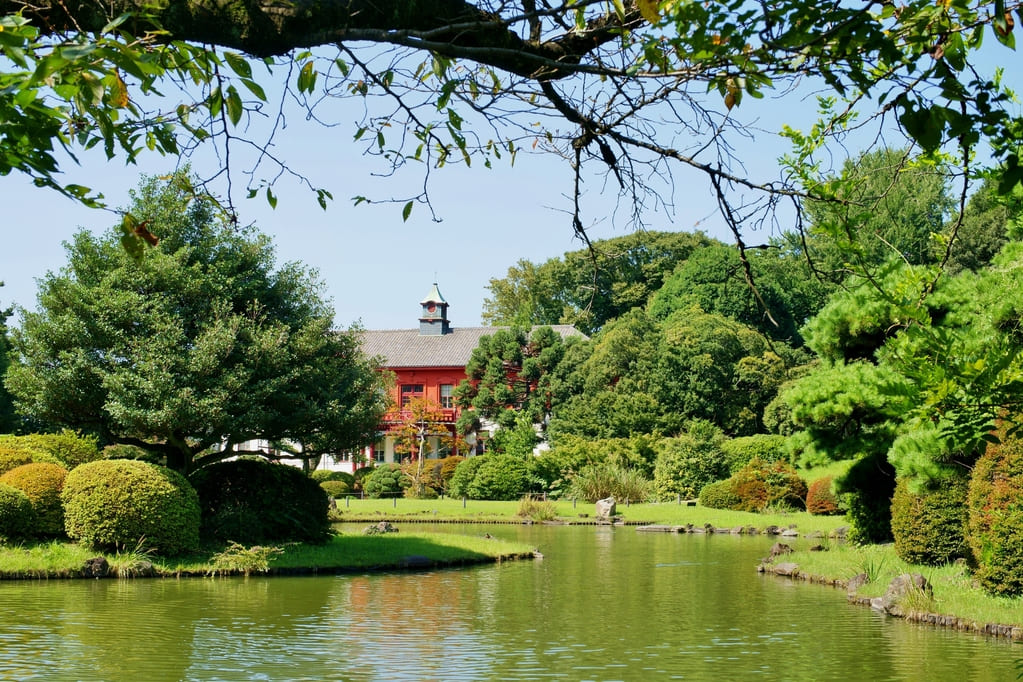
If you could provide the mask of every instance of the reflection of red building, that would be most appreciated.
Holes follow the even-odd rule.
[[[424,398],[439,409],[441,417],[431,424],[427,450],[431,458],[448,454],[440,451],[441,438],[446,433],[453,433],[459,412],[454,400],[453,390],[466,377],[465,368],[481,337],[495,333],[500,327],[455,328],[451,326],[447,316],[448,305],[435,284],[422,302],[418,328],[393,330],[371,330],[363,332],[363,350],[368,356],[378,358],[381,369],[392,372],[395,378],[392,394],[392,411],[385,416],[377,442],[366,448],[365,454],[368,460],[375,462],[397,462],[394,450],[394,437],[388,432],[403,421],[401,408],[414,398]],[[553,328],[563,336],[579,334],[572,325],[557,325]]]

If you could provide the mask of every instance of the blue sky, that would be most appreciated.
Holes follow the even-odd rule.
[[[520,153],[513,168],[497,160],[491,170],[476,164],[470,169],[453,164],[433,173],[429,194],[440,222],[433,221],[427,208],[417,204],[407,222],[401,220],[401,204],[353,205],[351,198],[360,195],[382,198],[411,196],[423,182],[416,168],[405,169],[395,178],[375,177],[385,169],[379,159],[365,157],[352,141],[354,127],[329,129],[304,121],[291,127],[277,151],[291,166],[334,194],[325,212],[307,189],[287,180],[274,189],[280,198],[275,210],[262,198],[237,200],[241,223],[253,223],[274,238],[280,262],[298,260],[318,269],[336,309],[335,323],[343,327],[359,320],[366,328],[403,328],[418,326],[419,302],[436,280],[449,303],[452,323],[464,326],[478,325],[489,279],[501,276],[521,258],[540,262],[584,246],[573,236],[569,213],[573,176],[567,163],[550,155]],[[67,262],[62,243],[81,228],[101,232],[120,220],[111,212],[84,208],[50,190],[35,188],[27,179],[14,175],[0,178],[4,241],[0,256],[0,304],[35,308],[36,279]],[[110,207],[127,206],[129,190],[137,186],[140,173],[163,174],[173,168],[175,160],[146,155],[137,167],[87,154],[80,167],[65,166],[64,180],[102,189]],[[651,229],[678,230],[701,229],[726,239],[727,234],[712,222],[701,223],[713,210],[708,185],[700,181],[678,191],[676,214],[651,213],[645,217]],[[607,195],[600,184],[585,188],[584,209],[592,239],[625,235],[631,230],[623,218],[613,216],[616,184]],[[216,159],[194,159],[193,168],[204,173],[218,167]]]
[[[309,191],[287,180],[276,188],[280,203],[273,211],[263,199],[239,200],[240,218],[274,237],[280,261],[301,261],[318,270],[336,310],[335,323],[343,327],[358,321],[368,329],[416,327],[420,301],[435,280],[449,303],[454,325],[478,325],[489,279],[504,276],[508,267],[523,258],[537,262],[583,247],[572,235],[569,211],[573,177],[568,163],[549,155],[521,153],[512,169],[498,160],[493,168],[450,166],[434,172],[429,193],[440,222],[433,222],[426,207],[416,205],[408,222],[402,222],[400,204],[352,206],[351,196],[401,197],[416,193],[422,178],[414,169],[403,170],[395,179],[377,176],[385,169],[380,160],[364,156],[352,141],[355,125],[326,128],[310,121],[292,120],[275,150],[294,169],[333,193],[335,199],[322,211]],[[0,201],[3,208],[3,245],[0,249],[0,305],[35,306],[36,279],[66,262],[62,243],[81,227],[100,232],[119,220],[110,212],[87,209],[51,191],[35,188],[23,176],[0,177]],[[700,174],[680,172],[674,176],[674,213],[648,212],[644,220],[650,229],[685,231],[701,230],[714,237],[731,241],[712,200],[708,183]],[[87,154],[79,168],[67,164],[65,181],[101,188],[112,208],[127,205],[127,191],[137,185],[140,172],[163,174],[173,168],[174,160],[145,156],[137,167]],[[807,126],[816,108],[812,98],[791,94],[778,101],[746,99],[732,114],[766,131],[779,131],[782,121]],[[582,203],[592,239],[628,234],[628,214],[614,215],[614,192],[591,180]],[[787,150],[786,142],[764,131],[753,140],[740,140],[736,153],[753,177],[760,180],[777,179],[776,158]],[[195,158],[193,166],[203,174],[218,167],[218,161],[209,155]],[[765,242],[769,235],[749,234],[751,243]]]

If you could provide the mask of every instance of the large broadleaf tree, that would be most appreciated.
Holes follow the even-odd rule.
[[[352,449],[371,441],[385,404],[381,378],[361,352],[356,330],[334,331],[332,309],[323,301],[319,278],[296,262],[277,267],[270,238],[232,224],[209,198],[194,193],[186,175],[177,174],[168,181],[150,177],[136,193],[131,213],[163,238],[140,259],[122,247],[123,223],[99,238],[83,230],[67,245],[68,265],[41,278],[37,311],[23,313],[21,325],[13,334],[14,353],[6,381],[20,411],[44,423],[92,432],[106,441],[140,446],[161,456],[170,467],[185,472],[237,454],[237,445],[258,439],[300,442],[307,456]]]

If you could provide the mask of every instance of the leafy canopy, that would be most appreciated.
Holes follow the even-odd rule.
[[[130,0],[105,3],[0,0],[0,49],[6,62],[0,76],[0,175],[18,171],[89,204],[101,201],[94,191],[57,179],[69,156],[94,147],[132,163],[141,153],[180,154],[200,145],[216,144],[226,160],[231,149],[253,143],[258,149],[246,190],[276,204],[273,183],[290,169],[272,146],[278,125],[250,135],[248,125],[292,100],[309,117],[328,123],[351,121],[350,111],[332,106],[339,99],[353,100],[362,111],[353,138],[388,169],[415,168],[426,176],[446,163],[486,164],[532,150],[561,156],[576,188],[568,198],[572,227],[585,230],[585,181],[620,192],[629,219],[641,223],[649,209],[672,209],[676,172],[702,173],[739,243],[741,225],[767,224],[780,199],[805,197],[843,200],[830,181],[829,158],[843,159],[840,146],[854,128],[873,140],[895,128],[924,152],[950,151],[951,172],[966,180],[975,152],[990,143],[1003,194],[1023,181],[1019,144],[1023,122],[996,75],[976,68],[977,55],[986,40],[1008,64],[1020,11],[1019,0],[952,0],[850,5],[844,3],[641,0],[547,3],[444,0],[327,3],[299,0],[284,5],[196,0],[159,4]],[[824,85],[818,122],[808,129],[784,128],[794,147],[781,178],[750,178],[733,142],[748,136],[766,95],[800,98],[796,84]],[[426,188],[418,195],[397,198],[407,219],[415,204],[430,206]],[[331,192],[311,186],[324,206]]]

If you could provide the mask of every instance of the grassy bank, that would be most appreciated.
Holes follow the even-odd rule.
[[[104,556],[109,563],[112,576],[133,577],[147,573],[146,562],[151,563],[156,574],[163,576],[232,574],[268,572],[273,573],[345,572],[474,564],[531,556],[533,548],[522,544],[474,535],[403,532],[370,536],[349,534],[337,536],[324,545],[291,544],[282,546],[279,553],[242,550],[233,553],[209,551],[183,557],[168,559],[135,552],[105,554],[67,542],[51,542],[19,547],[0,547],[0,579],[81,577],[83,564],[93,557]]]
[[[517,514],[519,503],[452,499],[418,500],[401,498],[389,499],[366,499],[350,498],[338,501],[338,518],[345,522],[377,521],[383,519],[402,521],[416,521],[497,522],[514,523],[523,521]],[[785,528],[793,526],[802,534],[819,532],[825,535],[847,524],[842,517],[814,516],[804,512],[770,513],[759,514],[715,509],[672,503],[643,503],[617,507],[618,514],[628,523],[645,523],[669,525],[709,525],[720,528],[753,527],[761,530],[770,526]],[[571,523],[592,521],[594,516],[594,504],[555,500],[554,505],[558,520]]]
[[[801,575],[844,581],[864,572],[870,580],[856,591],[856,596],[870,598],[882,595],[893,578],[903,573],[918,573],[926,577],[933,587],[933,599],[929,600],[922,595],[913,596],[913,603],[905,605],[910,611],[950,616],[971,621],[978,625],[993,623],[1004,625],[1023,626],[1023,599],[991,596],[975,585],[966,566],[952,564],[936,567],[909,564],[898,558],[892,545],[853,546],[842,543],[828,543],[828,552],[797,551],[776,560],[798,564]]]

